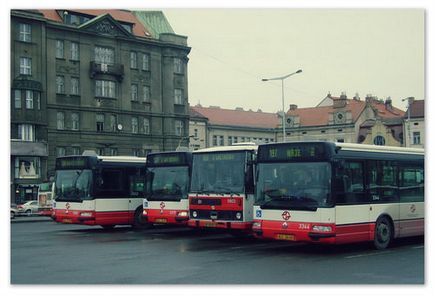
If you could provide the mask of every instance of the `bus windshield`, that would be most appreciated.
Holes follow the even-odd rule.
[[[188,195],[189,181],[189,168],[185,166],[183,167],[178,166],[174,167],[152,167],[147,169],[147,178],[148,182],[147,187],[147,199],[150,200],[159,201],[168,200],[166,201],[175,200],[186,199]]]
[[[56,200],[67,201],[81,201],[90,198],[90,194],[92,179],[92,171],[87,169],[83,170],[78,169],[74,170],[60,170],[56,171],[55,182],[55,190]]]
[[[262,163],[258,165],[258,178],[255,197],[256,204],[261,206],[262,209],[281,209],[304,210],[315,210],[319,207],[329,207],[330,201],[331,173],[331,167],[330,163],[324,162],[307,162],[302,163]]]
[[[193,171],[191,187],[191,192],[202,193],[225,193],[236,194],[243,193],[244,189],[244,179],[246,159],[246,152],[223,152],[215,153],[199,153],[194,155],[193,160]]]

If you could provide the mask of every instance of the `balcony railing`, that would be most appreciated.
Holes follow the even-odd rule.
[[[90,78],[94,79],[96,75],[100,74],[104,74],[111,75],[115,76],[119,83],[123,80],[124,74],[124,65],[122,64],[106,64],[98,62],[92,61],[90,63]]]

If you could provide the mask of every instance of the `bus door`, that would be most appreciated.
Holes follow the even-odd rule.
[[[129,192],[129,200],[128,204],[129,208],[128,209],[130,213],[130,223],[134,223],[134,220],[137,208],[141,208],[138,213],[141,217],[142,216],[143,208],[141,207],[143,204],[143,198],[145,191],[145,177],[141,175],[128,175],[130,187]]]
[[[336,209],[336,243],[343,243],[369,240],[370,228],[369,224],[370,216],[370,211],[371,207],[365,192],[364,175],[364,162],[355,160],[347,160],[339,163],[336,169],[336,175],[333,186],[335,191]]]
[[[416,235],[424,235],[424,173],[423,166],[411,165],[403,165],[400,168],[400,175],[399,179],[400,185],[400,236],[402,237]]]
[[[114,224],[122,224],[129,223],[129,183],[125,179],[125,173],[121,168],[113,167],[108,167],[100,170],[97,176],[97,195],[95,199],[95,210],[97,214],[98,224],[103,224],[107,223]]]

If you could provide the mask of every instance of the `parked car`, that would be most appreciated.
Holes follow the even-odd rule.
[[[22,214],[23,213],[29,215],[33,213],[38,213],[39,205],[38,207],[38,202],[37,200],[33,200],[17,206],[18,212]]]
[[[17,214],[18,216],[18,210],[16,204],[11,204],[10,214],[10,218],[13,219],[14,219]]]

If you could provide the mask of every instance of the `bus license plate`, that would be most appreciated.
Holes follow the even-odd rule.
[[[294,235],[286,234],[277,234],[276,237],[276,239],[280,240],[295,241],[295,237]]]
[[[64,223],[72,223],[72,219],[66,218],[65,218],[61,221]]]
[[[155,223],[167,223],[167,219],[161,218],[159,218],[155,220]]]
[[[204,223],[204,226],[207,227],[215,227],[218,225],[216,223],[208,222]]]

